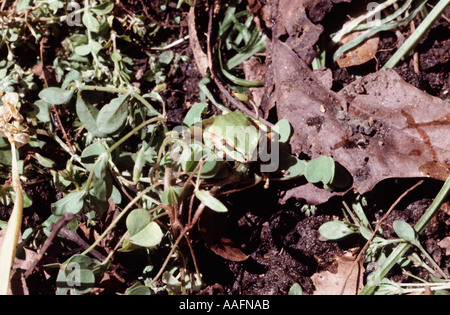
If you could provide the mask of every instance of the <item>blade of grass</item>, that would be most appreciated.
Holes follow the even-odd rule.
[[[336,60],[339,55],[357,46],[368,39],[382,31],[387,31],[410,22],[422,9],[427,2],[427,0],[423,0],[419,2],[412,12],[404,18],[397,21],[385,22],[387,21],[381,21],[381,25],[368,29],[363,33],[359,36],[347,43],[341,46],[333,55],[333,59]],[[390,19],[391,16],[396,16],[396,12],[389,17],[384,20]]]
[[[423,36],[431,27],[434,23],[444,11],[449,4],[450,4],[450,0],[441,0],[433,9],[422,22],[419,26],[388,61],[382,69],[389,69],[395,67],[400,60],[414,48]]]

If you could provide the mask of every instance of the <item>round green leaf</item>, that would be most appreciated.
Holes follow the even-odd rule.
[[[143,209],[135,209],[127,216],[126,223],[127,228],[130,235],[131,236],[135,235],[136,234],[143,229],[144,229],[145,226],[151,222],[151,218],[150,215],[147,210]]]
[[[289,139],[292,131],[291,126],[288,120],[286,119],[282,119],[275,124],[273,128],[275,132],[277,132],[279,135],[279,141],[283,143],[286,143]]]
[[[51,205],[51,210],[54,215],[60,216],[66,213],[71,213],[75,214],[81,211],[84,205],[84,198],[87,193],[84,190],[80,191],[75,191],[70,193],[63,198],[59,200]]]
[[[349,235],[357,232],[356,230],[346,223],[341,221],[329,221],[331,222],[327,222],[320,226],[319,231],[320,235],[325,238],[329,240],[337,240]]]
[[[74,50],[77,55],[82,56],[86,56],[90,54],[91,52],[91,46],[89,44],[85,44],[85,45],[76,46]]]
[[[134,235],[130,237],[130,240],[133,244],[144,247],[149,248],[157,246],[161,241],[164,235],[159,225],[155,222],[150,222],[141,230]]]
[[[202,190],[196,190],[195,193],[196,197],[208,207],[213,210],[217,212],[227,212],[228,210],[224,204],[216,198],[212,196],[209,192]]]
[[[333,180],[335,171],[335,164],[332,158],[325,156],[321,156],[315,159],[314,159],[307,164],[306,167],[304,177],[311,183],[317,183],[321,182],[325,185],[331,184]]]
[[[74,89],[68,90],[68,91],[61,88],[55,87],[50,87],[45,89],[44,89],[39,93],[39,97],[44,101],[51,104],[58,105],[64,104],[68,102],[69,102],[73,95],[74,91]]]

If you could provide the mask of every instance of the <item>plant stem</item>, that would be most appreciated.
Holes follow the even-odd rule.
[[[396,66],[399,61],[414,48],[423,36],[429,29],[444,11],[446,7],[450,4],[450,0],[441,0],[433,9],[422,22],[419,26],[388,61],[382,69],[390,69]]]
[[[408,251],[412,244],[407,243],[403,243],[398,245],[381,266],[371,276],[369,280],[363,289],[360,293],[362,295],[369,295],[373,293],[380,282],[387,274],[403,255]],[[422,216],[415,226],[414,228],[418,234],[421,234],[439,209],[441,205],[445,202],[450,193],[450,175],[434,200],[430,206]]]
[[[12,164],[12,182],[15,195],[15,201],[12,213],[11,214],[0,251],[0,295],[6,295],[9,287],[11,271],[15,256],[21,228],[23,209],[23,191],[20,183],[20,179],[17,167],[17,157],[14,139],[10,136],[7,137],[11,144]]]

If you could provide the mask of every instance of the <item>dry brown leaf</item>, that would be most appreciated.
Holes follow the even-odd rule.
[[[314,73],[286,44],[278,42],[274,44],[272,65],[276,89],[275,96],[279,119],[287,119],[294,128],[290,143],[294,154],[304,153],[313,158],[323,155],[331,156],[353,175],[353,187],[358,194],[369,191],[379,182],[388,178],[427,177],[443,180],[450,174],[450,104],[431,96],[408,84],[393,70],[375,72],[357,80],[338,93],[334,93],[323,86]],[[283,200],[293,197],[306,199],[310,203],[323,203],[333,194],[310,185],[304,185],[287,192]]]
[[[304,7],[305,0],[278,0],[278,9],[277,24],[276,28],[277,32],[277,37],[285,42],[300,57],[304,59],[307,63],[311,63],[316,54],[314,47],[323,31],[323,26],[319,24],[315,24],[310,21],[307,15],[305,5]]]
[[[370,38],[354,48],[342,54],[338,57],[336,61],[341,69],[342,68],[360,65],[372,60],[375,56],[378,49],[378,45],[380,40],[378,36]],[[343,37],[340,43],[342,45],[347,43],[363,33],[362,31],[352,33]]]
[[[361,263],[357,268],[352,268],[354,262],[354,258],[351,253],[347,253],[344,255],[336,258],[338,266],[336,274],[329,271],[323,271],[313,274],[311,278],[316,289],[313,295],[354,295],[359,293],[363,287],[363,277],[364,269]],[[345,285],[344,291],[341,290]]]
[[[221,239],[212,240],[212,242],[208,242],[209,248],[216,254],[228,260],[232,261],[239,262],[247,260],[249,256],[243,253],[241,249],[234,244],[230,239],[224,238],[219,238]]]
[[[199,42],[197,34],[195,19],[195,3],[191,7],[189,13],[188,23],[189,35],[190,46],[194,55],[194,59],[197,65],[197,68],[202,77],[206,75],[208,67],[208,59],[206,53],[204,53]]]

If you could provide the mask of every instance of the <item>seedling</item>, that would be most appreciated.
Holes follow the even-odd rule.
[[[427,252],[420,243],[418,237],[417,233],[410,225],[405,222],[401,220],[396,220],[393,224],[394,230],[399,237],[409,243],[417,247],[422,253],[433,265],[440,274],[446,279],[448,279],[446,275],[433,259]]]

